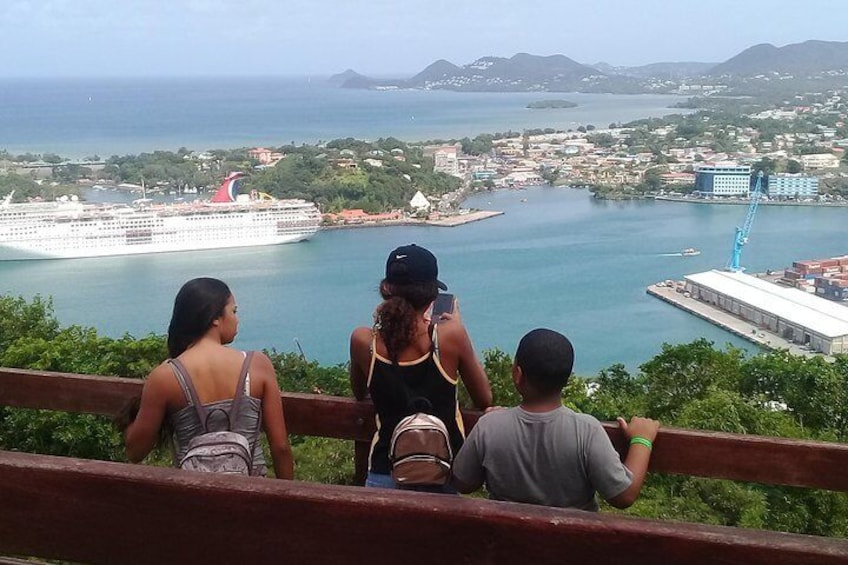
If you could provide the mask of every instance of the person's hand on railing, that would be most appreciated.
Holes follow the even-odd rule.
[[[655,440],[661,422],[648,418],[633,416],[629,424],[621,417],[617,418],[618,423],[628,440],[635,438],[643,438],[652,444]]]

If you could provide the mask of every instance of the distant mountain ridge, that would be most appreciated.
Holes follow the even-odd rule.
[[[417,74],[407,80],[384,81],[370,80],[370,87],[377,88],[383,87],[462,90],[471,91],[506,91],[543,90],[562,91],[571,89],[582,80],[588,77],[604,75],[592,67],[578,63],[563,55],[539,56],[523,53],[519,53],[509,58],[497,57],[483,57],[463,66],[458,66],[446,60],[439,60],[431,64]],[[356,77],[343,83],[342,86],[350,88],[360,88],[363,82]]]
[[[726,76],[738,78],[755,77],[774,73],[789,74],[802,79],[828,72],[848,75],[848,42],[841,42],[812,40],[778,48],[770,44],[762,44],[751,47],[722,63],[682,62],[663,62],[633,67],[615,66],[604,63],[585,65],[560,54],[547,56],[519,53],[509,58],[490,56],[480,58],[466,65],[458,66],[444,59],[436,61],[409,79],[383,80],[372,79],[349,69],[343,73],[331,77],[330,82],[346,88],[384,89],[389,88],[438,89],[462,91],[522,91],[635,93],[642,92],[674,92],[677,84],[688,80]]]
[[[772,72],[809,75],[807,74],[839,70],[848,70],[848,42],[820,41],[812,40],[801,43],[787,45],[779,48],[767,43],[755,45],[711,69],[709,75],[718,76],[722,75],[753,76]]]
[[[696,77],[705,75],[711,69],[716,66],[716,63],[690,62],[662,62],[633,67],[621,66],[613,66],[602,62],[591,66],[607,74],[613,74],[645,79],[652,78],[663,78],[676,79]]]

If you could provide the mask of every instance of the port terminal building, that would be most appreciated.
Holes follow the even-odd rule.
[[[759,278],[739,272],[714,270],[685,276],[685,290],[691,297],[716,307],[781,337],[827,355],[848,353],[848,308],[795,288],[787,288]]]

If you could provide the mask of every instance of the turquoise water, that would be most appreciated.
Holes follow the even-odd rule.
[[[575,129],[582,123],[606,128],[608,124],[683,111],[668,108],[681,97],[661,95],[556,94],[580,104],[575,109],[529,110],[525,105],[535,100],[552,98],[551,93],[461,93],[442,91],[374,91],[341,89],[328,86],[323,79],[291,78],[217,78],[169,79],[0,79],[0,148],[13,152],[54,152],[67,157],[82,158],[95,154],[106,156],[162,149],[175,150],[182,146],[195,150],[324,141],[349,136],[364,139],[393,136],[406,141],[470,137],[476,134],[539,127]]]
[[[619,361],[633,369],[656,354],[663,343],[687,342],[702,336],[722,345],[728,342],[745,347],[748,343],[645,294],[645,287],[659,280],[725,266],[732,246],[734,227],[744,220],[744,206],[717,206],[661,202],[597,202],[582,190],[540,187],[476,195],[467,205],[505,211],[503,216],[455,228],[403,227],[326,231],[306,243],[263,248],[94,259],[0,263],[0,293],[53,295],[56,314],[62,323],[93,326],[106,335],[165,333],[175,293],[183,282],[195,276],[216,276],[228,282],[236,295],[242,324],[236,346],[294,351],[297,338],[307,356],[327,364],[346,361],[350,330],[356,325],[369,324],[387,252],[398,245],[415,241],[432,249],[439,258],[441,278],[459,298],[463,317],[478,350],[495,346],[512,352],[520,336],[539,325],[564,331],[575,343],[577,372],[586,376]],[[847,209],[760,207],[741,262],[752,271],[781,268],[800,258],[816,258],[847,253],[845,230]],[[703,251],[696,257],[665,256],[689,246]]]

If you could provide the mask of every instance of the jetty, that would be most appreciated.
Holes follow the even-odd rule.
[[[705,320],[764,349],[773,350],[786,350],[795,355],[810,357],[821,356],[829,361],[833,361],[834,357],[812,351],[802,345],[786,339],[766,328],[738,317],[726,311],[692,297],[689,293],[684,290],[686,284],[682,281],[665,281],[647,287],[647,293],[689,313]]]
[[[387,218],[372,218],[368,216],[362,216],[352,220],[342,221],[338,223],[324,224],[322,230],[361,228],[369,228],[407,226],[455,227],[503,215],[504,211],[496,211],[476,210],[464,213],[445,215],[430,219],[415,218],[403,216]]]
[[[463,214],[462,213],[453,215],[445,216],[441,218],[432,220],[427,220],[425,223],[429,225],[444,227],[453,227],[479,221],[498,216],[505,212],[499,211],[491,211],[479,210],[473,211]]]

